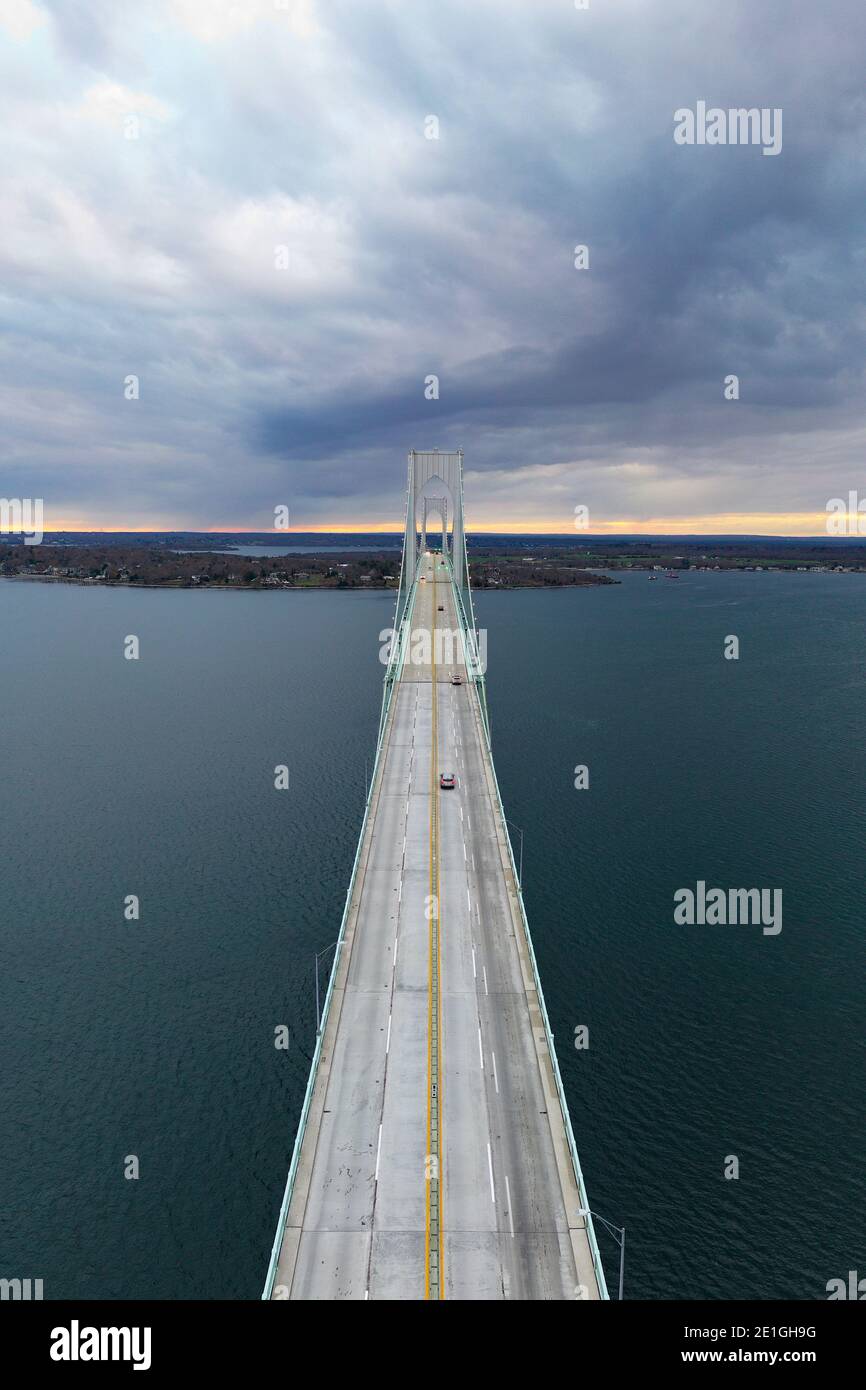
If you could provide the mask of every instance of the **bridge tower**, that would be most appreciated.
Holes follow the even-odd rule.
[[[408,456],[408,475],[406,517],[400,587],[397,610],[397,627],[405,614],[405,606],[415,580],[419,555],[418,518],[419,505],[424,504],[422,539],[426,537],[427,499],[441,498],[444,489],[443,527],[445,531],[448,513],[452,518],[451,547],[451,562],[455,583],[459,593],[468,595],[468,571],[464,526],[463,481],[463,451],[446,452],[435,450],[411,451]],[[473,629],[470,599],[467,616]],[[443,551],[447,542],[443,538]]]
[[[442,521],[442,554],[451,574],[461,630],[464,636],[467,675],[477,687],[485,726],[489,737],[486,697],[484,647],[479,644],[473,609],[464,525],[463,450],[449,452],[434,450],[409,452],[405,529],[401,569],[394,625],[399,640],[394,643],[386,675],[382,720],[388,703],[388,695],[396,674],[396,655],[407,636],[417,577],[419,556],[426,547],[429,514],[439,511]],[[419,545],[418,522],[419,507],[421,511],[421,532]],[[452,518],[449,553],[448,516]]]
[[[412,450],[408,457],[408,479],[404,563],[410,583],[414,581],[419,552],[417,529],[419,503],[429,499],[431,504],[445,492],[445,505],[452,518],[452,559],[455,581],[459,588],[464,588],[466,571],[463,502],[463,452],[417,451]]]

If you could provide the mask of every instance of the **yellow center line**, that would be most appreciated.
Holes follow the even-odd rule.
[[[425,1252],[425,1299],[440,1299],[444,1297],[442,1206],[441,1077],[441,934],[439,836],[438,709],[436,681],[435,641],[437,603],[436,574],[434,561],[432,593],[431,654],[431,693],[432,699],[431,754],[430,859],[428,994],[428,1060]]]

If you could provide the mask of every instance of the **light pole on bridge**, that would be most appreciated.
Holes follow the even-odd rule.
[[[342,943],[339,939],[315,954],[316,1005],[317,1030],[315,1035],[318,1037],[321,1030],[319,980],[319,961],[321,957],[325,955],[334,948],[339,949]]]
[[[617,1240],[620,1252],[619,1287],[618,1297],[621,1302],[623,1298],[624,1274],[624,1257],[626,1234],[626,1228],[615,1226],[604,1218],[586,1208],[581,1208],[577,1214],[585,1218],[591,1217],[593,1221],[599,1221]]]
[[[514,823],[506,818],[506,823],[515,830],[517,831],[520,837],[519,853],[518,886],[522,894],[522,886],[523,880],[522,875],[523,853],[523,841],[524,833],[522,829]]]

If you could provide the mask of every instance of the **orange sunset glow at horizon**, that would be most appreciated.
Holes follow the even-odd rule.
[[[684,517],[666,517],[610,519],[598,520],[579,530],[568,526],[562,517],[494,520],[473,525],[467,516],[467,535],[506,535],[571,537],[575,536],[660,535],[743,535],[816,536],[827,535],[827,512],[780,513],[722,513]],[[287,529],[259,528],[234,524],[198,526],[176,521],[155,520],[147,525],[125,525],[120,520],[96,525],[78,517],[72,519],[54,519],[44,530],[45,537],[64,532],[151,534],[155,532],[166,532],[202,534],[262,535],[287,538],[297,535],[324,534],[392,534],[402,532],[405,521],[369,522],[361,518],[352,522],[312,522]],[[856,517],[855,523],[850,534],[856,534]]]

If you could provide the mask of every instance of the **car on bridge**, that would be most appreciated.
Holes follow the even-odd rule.
[[[441,605],[438,605],[438,611],[440,612],[444,612],[444,605],[439,604]]]
[[[454,789],[456,785],[456,779],[453,773],[442,773],[440,776],[440,789]]]
[[[452,686],[458,686],[462,684],[462,679],[459,674],[454,673],[451,678],[451,682]]]

